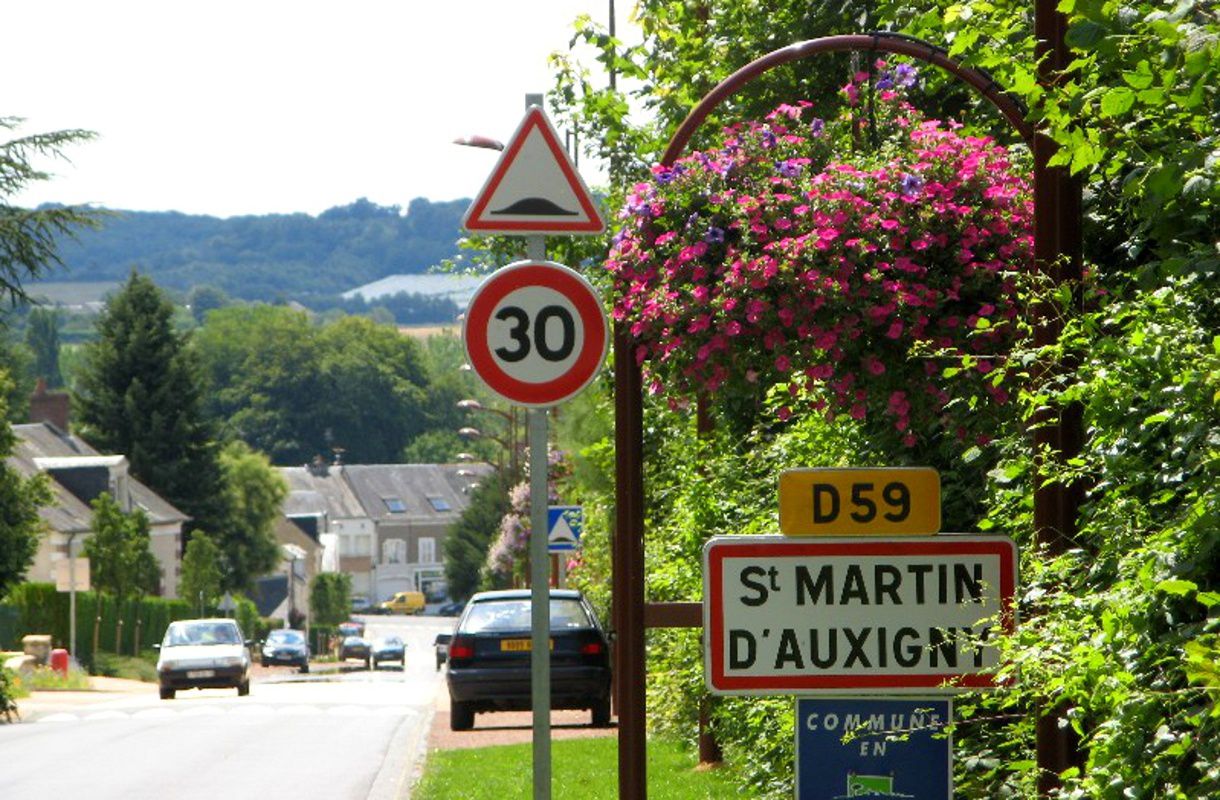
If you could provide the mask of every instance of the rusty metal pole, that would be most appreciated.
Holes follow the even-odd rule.
[[[629,332],[622,323],[615,323],[616,500],[612,576],[615,669],[619,728],[618,766],[620,800],[644,800],[646,796],[646,734],[644,589],[643,424],[642,373],[634,358],[634,347]]]

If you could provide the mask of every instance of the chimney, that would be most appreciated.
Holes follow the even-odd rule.
[[[69,432],[70,412],[70,399],[68,393],[48,391],[45,378],[39,376],[34,392],[31,396],[29,418],[31,423],[50,423],[63,433]]]

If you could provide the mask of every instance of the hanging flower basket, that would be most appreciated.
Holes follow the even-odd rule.
[[[995,368],[1016,338],[1016,275],[1032,268],[1032,201],[1026,172],[991,138],[962,135],[959,125],[926,120],[902,98],[901,90],[915,81],[914,69],[904,64],[891,71],[882,71],[872,125],[857,102],[868,76],[859,72],[844,89],[853,108],[836,120],[822,120],[811,102],[782,105],[764,119],[728,127],[716,147],[653,169],[653,180],[635,185],[623,210],[623,225],[607,262],[616,287],[615,319],[627,323],[636,343],[633,357],[644,367],[650,391],[669,395],[674,402],[701,393],[709,396],[738,384],[788,385],[794,401],[778,410],[784,419],[804,402],[827,413],[883,420],[910,446],[947,421],[943,412],[952,394],[1005,403],[1008,394]]]

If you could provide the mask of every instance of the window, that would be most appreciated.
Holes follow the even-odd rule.
[[[442,512],[451,510],[451,507],[445,498],[437,496],[429,496],[427,499],[435,511]]]
[[[383,497],[382,499],[388,510],[392,513],[405,513],[407,510],[405,503],[400,498],[395,496]]]
[[[407,545],[406,541],[399,539],[388,539],[383,542],[382,564],[397,564],[406,562],[407,549]]]
[[[434,563],[436,560],[436,542],[434,538],[430,537],[424,537],[419,539],[418,546],[419,555],[418,560],[421,563]]]

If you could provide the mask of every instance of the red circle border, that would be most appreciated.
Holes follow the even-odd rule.
[[[526,406],[548,406],[557,404],[579,393],[596,375],[605,359],[609,344],[608,324],[598,296],[589,283],[574,270],[554,262],[524,261],[505,266],[488,277],[479,287],[471,299],[463,328],[463,339],[469,363],[479,377],[495,392],[511,402]],[[486,336],[494,308],[508,293],[529,286],[541,286],[559,292],[575,306],[584,330],[584,341],[577,359],[563,375],[543,383],[531,383],[516,379],[503,370],[494,360]]]

